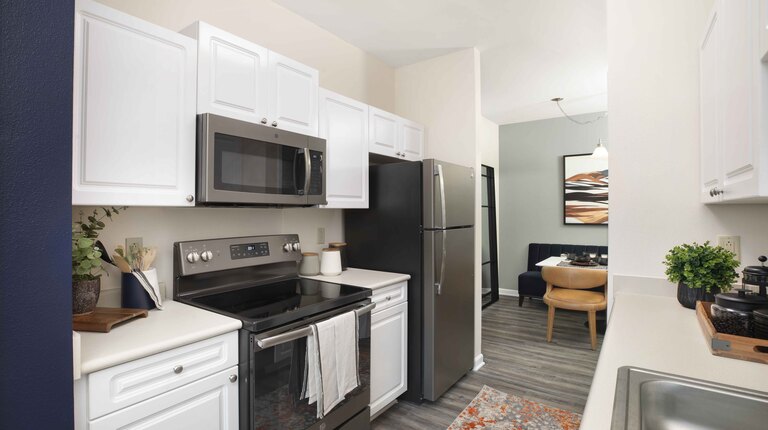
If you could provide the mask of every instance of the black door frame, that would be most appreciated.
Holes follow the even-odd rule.
[[[488,219],[483,221],[488,222],[490,259],[487,261],[481,261],[481,278],[482,276],[482,266],[490,265],[491,279],[491,291],[482,295],[481,299],[483,302],[482,308],[486,308],[499,300],[498,260],[498,245],[495,190],[495,168],[485,165],[481,165],[481,175],[486,178],[487,190],[487,204],[483,206],[481,200],[481,208],[488,208]],[[485,302],[485,299],[490,296],[490,301]]]

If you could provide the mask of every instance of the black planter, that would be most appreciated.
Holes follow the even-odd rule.
[[[88,314],[94,311],[100,295],[100,278],[96,278],[98,279],[77,281],[73,282],[72,309],[73,315],[81,315]]]
[[[690,288],[681,281],[678,285],[677,296],[679,303],[683,306],[690,309],[695,309],[697,301],[702,301],[715,302],[715,294],[721,293],[719,288],[711,288],[709,294],[702,288]]]

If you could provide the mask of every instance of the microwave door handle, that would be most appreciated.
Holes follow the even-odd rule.
[[[298,329],[261,339],[256,339],[257,346],[261,349],[265,349],[285,343],[311,335],[312,331],[310,326]],[[377,304],[374,303],[370,303],[354,310],[357,316],[363,315],[373,310]]]
[[[309,190],[311,179],[311,173],[312,169],[310,151],[309,147],[304,149],[305,165],[305,177],[304,192],[307,197],[309,194]]]

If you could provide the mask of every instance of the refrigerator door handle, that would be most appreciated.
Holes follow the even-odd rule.
[[[438,164],[436,166],[436,174],[439,179],[439,184],[441,203],[441,224],[438,228],[446,228],[446,206],[445,197],[446,197],[445,190],[445,183],[442,165]]]
[[[440,230],[435,232],[441,234],[441,244],[442,242],[440,269],[438,281],[434,283],[435,291],[436,295],[441,295],[442,291],[442,284],[444,279],[445,267],[447,252],[445,230]]]

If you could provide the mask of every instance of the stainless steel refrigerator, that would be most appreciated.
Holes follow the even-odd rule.
[[[408,298],[408,390],[402,398],[413,401],[435,400],[472,368],[474,360],[474,252],[475,179],[473,169],[432,159],[421,162],[408,162],[370,166],[370,204],[367,210],[345,209],[344,217],[349,266],[354,267],[410,274]]]

